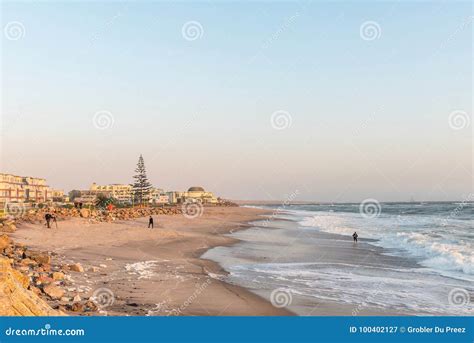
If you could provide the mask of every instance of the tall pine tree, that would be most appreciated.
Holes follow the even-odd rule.
[[[134,203],[143,204],[148,203],[152,189],[152,184],[148,181],[143,157],[140,155],[135,171],[136,175],[133,176],[135,182],[131,185],[132,187],[132,194]]]

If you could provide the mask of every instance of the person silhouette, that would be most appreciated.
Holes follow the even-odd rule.
[[[45,216],[46,224],[47,228],[50,228],[50,222],[52,219],[52,215],[50,213],[46,213]]]
[[[356,243],[358,242],[358,236],[357,232],[354,232],[352,236],[355,244]]]
[[[150,228],[150,226],[153,230],[154,225],[154,221],[152,216],[150,216],[149,219],[148,228]]]

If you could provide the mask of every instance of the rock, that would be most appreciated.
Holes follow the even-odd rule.
[[[30,271],[30,267],[28,266],[20,266],[15,269],[18,270],[24,273],[28,273]],[[14,264],[12,263],[14,262],[10,261],[11,264]]]
[[[30,285],[29,288],[31,291],[37,295],[40,295],[41,294],[41,290],[38,288],[34,286]]]
[[[74,312],[83,312],[84,310],[84,305],[79,302],[77,302],[73,303],[70,307],[70,310]]]
[[[81,209],[80,212],[80,216],[84,218],[89,218],[90,216],[90,211],[87,209]]]
[[[5,234],[4,234],[0,236],[0,250],[2,250],[6,248],[10,245],[10,238]]]
[[[71,271],[73,271],[83,273],[84,271],[84,269],[80,263],[75,263],[77,264],[71,264],[68,266]]]
[[[69,302],[70,300],[70,298],[68,297],[61,297],[60,300],[62,302]]]
[[[81,300],[81,298],[79,294],[76,294],[73,299],[74,302],[80,302]]]
[[[47,253],[43,253],[30,251],[26,250],[24,255],[35,261],[40,264],[50,264],[51,260],[51,258]]]
[[[52,279],[57,281],[59,280],[63,280],[65,276],[62,272],[53,272],[52,277]]]
[[[24,266],[29,266],[29,265],[33,266],[37,265],[37,262],[29,258],[26,258],[21,260],[20,264]]]
[[[0,316],[55,316],[64,315],[62,312],[53,310],[47,303],[36,295],[33,290],[28,290],[25,286],[25,280],[21,273],[17,272],[12,268],[10,262],[6,259],[0,256]]]
[[[99,270],[99,268],[94,266],[91,267],[87,270],[90,272],[98,272]]]
[[[12,245],[9,245],[4,249],[3,254],[8,257],[16,257],[16,255],[15,250],[14,250]]]
[[[53,299],[60,299],[64,294],[64,290],[54,285],[50,284],[43,288],[43,292],[45,293]]]
[[[35,284],[39,286],[40,285],[46,285],[54,282],[54,280],[46,275],[40,275],[36,278],[35,283]]]
[[[86,309],[86,310],[91,311],[96,311],[98,310],[98,306],[93,301],[89,300],[88,300],[85,305]]]
[[[16,231],[16,225],[13,223],[3,223],[0,227],[0,232],[12,233]]]
[[[103,264],[98,265],[102,268],[107,268],[107,265]]]
[[[21,285],[22,287],[27,288],[29,287],[30,281],[29,277],[18,271],[14,269],[12,269],[12,274]]]

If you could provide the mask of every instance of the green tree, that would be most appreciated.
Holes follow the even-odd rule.
[[[115,206],[117,205],[117,203],[116,199],[112,197],[108,197],[107,195],[103,194],[98,194],[95,202],[95,206],[100,209],[106,209],[109,204],[111,204]]]
[[[152,189],[152,185],[148,180],[146,173],[146,170],[143,157],[140,155],[137,165],[136,170],[135,168],[134,183],[130,185],[132,186],[132,196],[135,203],[142,204],[148,203]]]
[[[75,198],[80,197],[81,197],[81,191],[77,190],[71,190],[68,195],[69,195],[69,199],[72,203],[73,202]]]

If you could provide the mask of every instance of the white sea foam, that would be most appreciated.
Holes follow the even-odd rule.
[[[448,227],[442,226],[443,218],[431,216],[413,216],[409,217],[391,216],[383,216],[370,220],[361,217],[354,213],[329,212],[316,214],[305,212],[294,213],[300,217],[299,224],[304,227],[311,227],[325,232],[348,236],[357,231],[362,242],[365,238],[378,240],[374,244],[385,248],[392,249],[392,253],[402,255],[408,254],[419,259],[421,265],[431,268],[441,273],[448,272],[458,273],[457,276],[474,282],[474,246],[472,238],[468,238],[472,229],[470,221],[450,220]]]
[[[138,279],[147,279],[151,278],[154,274],[153,269],[160,261],[151,260],[149,261],[143,261],[130,264],[126,264],[125,269],[130,273],[128,274],[138,275]]]
[[[449,303],[448,293],[455,287],[466,287],[464,282],[452,280],[446,284],[446,280],[430,271],[418,268],[410,269],[382,268],[353,265],[345,263],[269,263],[237,266],[230,269],[231,277],[242,280],[252,280],[252,287],[258,288],[260,282],[263,288],[284,287],[301,296],[317,298],[321,300],[343,302],[357,306],[364,306],[388,308],[394,313],[440,314],[455,315],[463,314],[470,315],[474,309],[473,303],[463,307],[453,306]]]
[[[233,234],[242,241],[234,247],[216,248],[207,253],[215,252],[214,259],[220,262],[229,273],[228,280],[255,290],[260,294],[270,294],[271,290],[283,287],[289,289],[298,300],[293,309],[302,315],[309,314],[305,307],[317,306],[321,301],[344,302],[351,305],[356,314],[365,307],[381,308],[391,314],[440,315],[472,315],[474,311],[474,302],[468,301],[462,306],[453,303],[451,296],[453,290],[460,289],[474,297],[474,210],[472,206],[450,203],[394,204],[382,204],[382,211],[377,218],[365,218],[359,215],[359,204],[317,204],[288,206],[282,212],[273,206],[266,206],[273,213],[265,222],[265,227],[272,227],[278,230],[262,230],[262,221],[255,223],[255,228]],[[343,254],[318,255],[319,248],[313,249],[313,239],[316,244],[327,244],[338,249],[355,249],[353,253],[368,251],[381,252],[389,256],[366,261],[363,256],[354,260],[346,259]],[[357,247],[347,242],[354,231],[358,232],[361,244]],[[316,231],[345,236],[319,235]],[[363,243],[384,248],[376,249]],[[273,252],[280,249],[283,254]],[[299,304],[305,304],[302,310]]]

